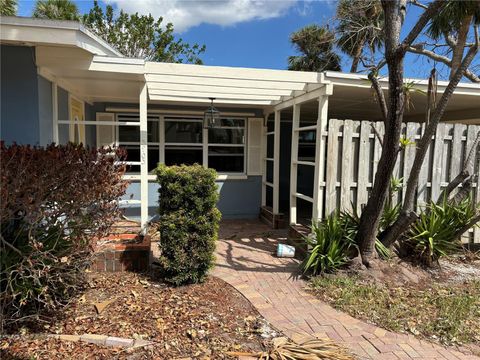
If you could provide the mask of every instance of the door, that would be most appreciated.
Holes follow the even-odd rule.
[[[85,144],[85,123],[84,125],[85,117],[85,109],[84,102],[70,95],[69,100],[70,126],[69,124],[69,141],[76,143],[81,143]]]

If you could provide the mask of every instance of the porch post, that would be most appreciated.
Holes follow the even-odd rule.
[[[299,131],[296,130],[300,127],[300,122],[301,104],[294,104],[293,107],[292,130],[291,158],[290,177],[290,224],[294,226],[297,222],[297,198],[295,194],[297,193],[298,160]]]
[[[267,144],[268,140],[267,131],[267,123],[269,115],[270,114],[266,114],[264,117],[264,123],[262,127],[261,155],[262,163],[262,187],[261,202],[261,206],[264,207],[266,206],[266,189],[267,185],[265,184],[266,182],[267,160],[266,161],[267,153]]]
[[[146,83],[141,84],[139,100],[140,126],[140,177],[141,199],[141,223],[142,231],[146,231],[146,226],[148,219],[148,147],[147,143],[148,139],[147,124],[147,87]]]
[[[323,216],[323,210],[324,194],[323,190],[324,186],[326,159],[326,149],[325,149],[327,129],[328,129],[328,98],[333,92],[333,86],[330,84],[325,84],[319,97],[319,103],[316,133],[315,162],[313,198],[312,220],[321,220]]]
[[[58,145],[59,141],[58,116],[58,90],[56,81],[54,81],[53,80],[51,89],[52,91],[52,111],[53,129],[52,139],[55,144]],[[66,119],[61,119],[64,120]]]
[[[274,117],[274,152],[273,157],[274,161],[273,188],[273,214],[275,215],[279,213],[279,190],[280,168],[280,128],[281,112],[276,109]]]

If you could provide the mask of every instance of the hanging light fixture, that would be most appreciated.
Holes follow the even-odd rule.
[[[218,127],[220,122],[220,112],[213,106],[213,102],[216,98],[208,98],[211,100],[211,104],[209,108],[204,112],[204,128],[211,128]]]

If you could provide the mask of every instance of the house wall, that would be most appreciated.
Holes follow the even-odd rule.
[[[0,105],[1,109],[0,134],[0,138],[7,143],[16,142],[20,144],[30,144],[35,145],[40,143],[40,139],[38,81],[37,70],[34,59],[34,48],[29,47],[4,45],[2,43],[0,51],[1,57],[1,100]]]

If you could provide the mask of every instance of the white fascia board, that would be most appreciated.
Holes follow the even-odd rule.
[[[211,66],[187,64],[157,63],[155,62],[145,62],[146,75],[174,75],[198,77],[211,78],[238,79],[251,80],[283,81],[305,83],[319,83],[322,77],[322,73],[310,72],[305,72],[282,70],[260,69],[249,68],[231,67]],[[206,80],[205,84],[208,84],[208,80]]]
[[[19,42],[32,45],[43,44],[53,45],[76,46],[97,55],[106,55],[122,57],[123,55],[102,39],[91,32],[78,22],[74,21],[70,21],[42,19],[23,17],[8,17],[2,16],[0,19],[0,37],[2,41]]]
[[[370,88],[371,85],[367,75],[362,74],[342,73],[341,72],[325,71],[325,79],[331,81],[333,85],[344,86],[349,86],[365,88]],[[458,85],[454,93],[454,94],[473,95],[471,96],[480,95],[480,84],[460,82]],[[405,78],[404,83],[414,83],[419,89],[426,90],[428,86],[428,79]],[[448,85],[448,81],[438,81],[438,92],[443,92]],[[388,89],[388,77],[380,77],[379,81],[385,89]]]

